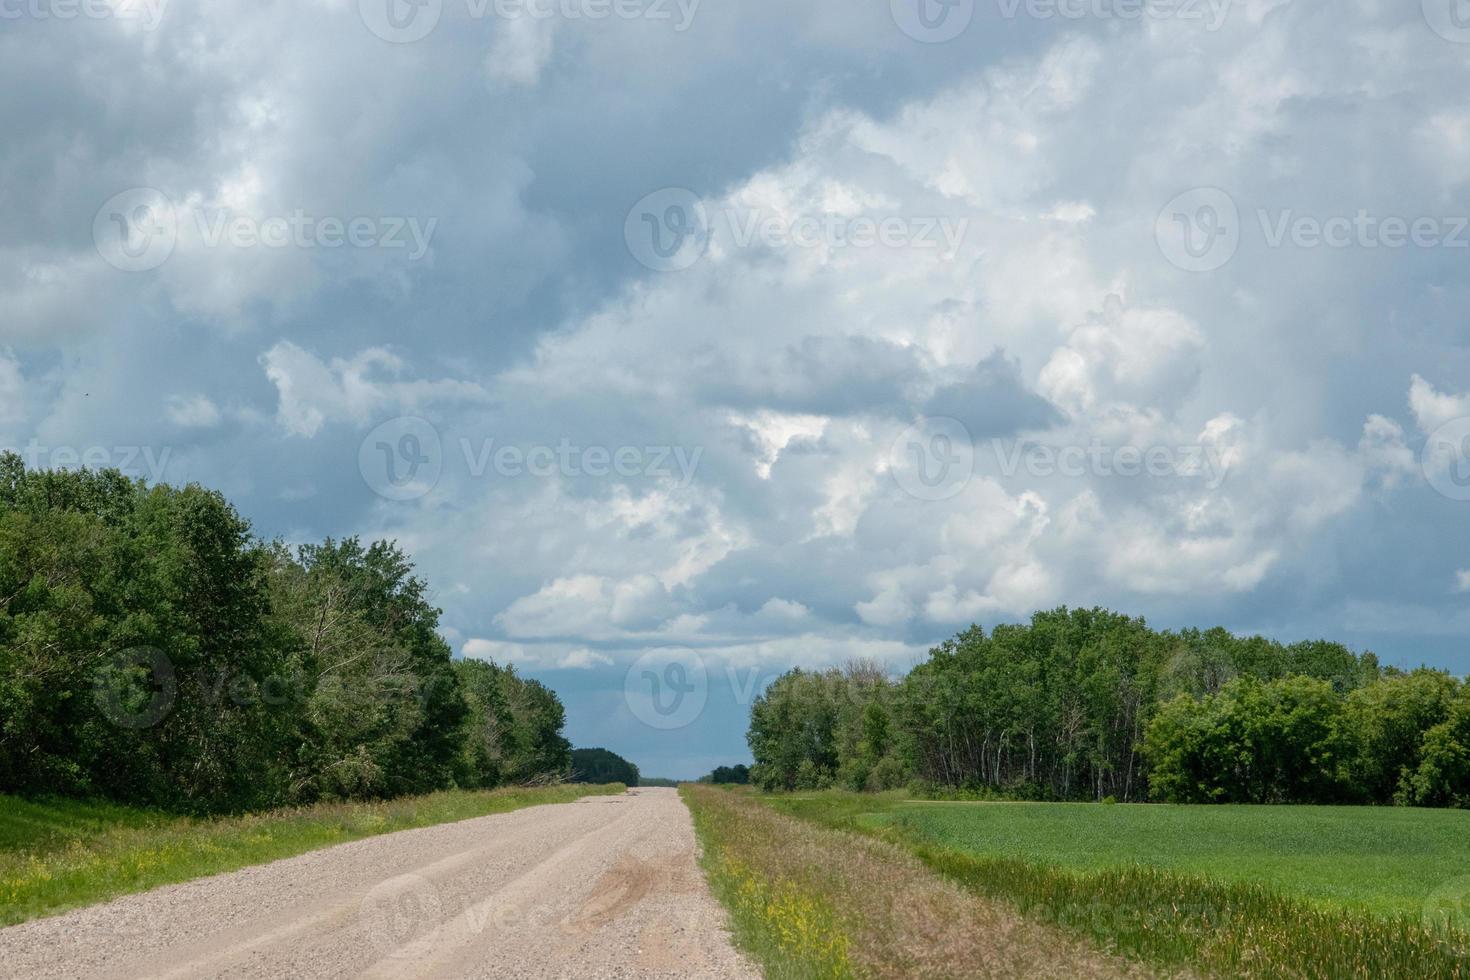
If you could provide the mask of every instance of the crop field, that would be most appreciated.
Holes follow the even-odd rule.
[[[1260,883],[1308,899],[1385,914],[1419,914],[1433,894],[1461,879],[1470,892],[1470,811],[1393,808],[1264,806],[1105,806],[1081,804],[977,803],[915,803],[904,803],[859,819],[877,825],[896,823],[915,838],[969,854],[988,857],[1013,857],[1083,871],[1140,865],[1232,881]]]
[[[1151,806],[921,802],[896,794],[862,795],[835,792],[760,798],[770,808],[819,824],[886,840],[914,853],[928,869],[982,897],[1005,902],[1025,915],[1083,934],[1103,949],[1155,966],[1229,976],[1365,976],[1470,977],[1470,813],[1404,809],[1305,807]]]

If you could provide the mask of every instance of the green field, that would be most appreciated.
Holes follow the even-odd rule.
[[[374,835],[466,819],[541,804],[570,802],[582,796],[624,792],[622,784],[599,786],[579,784],[538,788],[511,788],[487,791],[448,791],[381,802],[327,804],[241,816],[201,819],[121,806],[65,800],[31,801],[0,794],[0,926],[167,884],[228,871]]]
[[[1393,808],[1260,806],[1175,806],[997,803],[904,803],[859,820],[875,824],[896,823],[918,839],[974,855],[1018,858],[1084,871],[1140,865],[1234,881],[1255,882],[1314,900],[1387,914],[1419,915],[1430,896],[1443,886],[1470,875],[1470,811]]]
[[[1470,813],[1438,810],[1281,806],[1131,806],[1094,804],[958,803],[916,801],[894,794],[825,793],[760,797],[766,805],[795,817],[900,843],[935,871],[977,894],[1005,902],[1029,917],[1062,925],[1107,950],[1161,966],[1235,977],[1365,976],[1470,978]]]

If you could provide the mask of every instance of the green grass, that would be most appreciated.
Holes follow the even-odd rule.
[[[890,794],[876,797],[835,793],[766,799],[776,809],[832,826],[843,826],[899,842],[933,868],[979,894],[1005,901],[1029,916],[1063,925],[1121,953],[1159,965],[1187,967],[1222,976],[1359,976],[1470,977],[1470,814],[1446,811],[1296,807],[1173,807],[987,803],[919,803]]]
[[[70,842],[94,838],[111,829],[157,825],[172,818],[162,814],[108,803],[64,800],[29,800],[0,795],[0,854],[24,851],[42,853],[67,847]]]
[[[948,883],[903,848],[869,836],[778,813],[745,790],[686,784],[679,791],[692,812],[702,849],[701,861],[714,893],[727,907],[735,940],[772,980],[845,980],[849,978],[924,977],[951,980],[1030,976],[1107,978],[1139,975],[1131,965],[1050,924],[1026,921],[1016,911]]]
[[[683,784],[678,791],[690,810],[701,849],[701,864],[714,895],[726,907],[735,944],[760,965],[762,974],[770,980],[839,980],[854,975],[847,954],[852,939],[833,913],[831,898],[805,875],[793,872],[791,857],[798,852],[749,807],[741,807],[735,794],[693,784]],[[773,861],[774,849],[780,849],[783,861]]]
[[[1102,806],[1087,804],[918,803],[897,805],[887,812],[866,819],[877,822],[897,821],[916,838],[976,856],[1019,858],[1086,872],[1139,865],[1232,881],[1265,884],[1300,897],[1341,907],[1357,907],[1379,914],[1419,914],[1436,887],[1470,874],[1470,811],[1385,808],[1262,806]]]
[[[32,801],[0,795],[0,927],[158,886],[229,871],[383,833],[445,823],[542,804],[570,802],[583,796],[622,793],[626,787],[615,784],[606,786],[572,785],[480,791],[449,791],[382,802],[327,804],[241,816],[200,819],[114,805],[62,800]]]

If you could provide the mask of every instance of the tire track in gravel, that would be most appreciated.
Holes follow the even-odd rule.
[[[594,797],[371,838],[0,929],[0,976],[33,978],[352,977],[668,977],[747,978],[758,974],[729,944],[723,912],[708,892],[696,865],[691,817],[673,789],[642,789],[617,797]]]

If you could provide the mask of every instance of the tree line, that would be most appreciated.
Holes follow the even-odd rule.
[[[960,791],[1025,799],[1264,803],[1341,803],[1470,807],[1470,685],[1442,671],[1383,668],[1372,653],[1356,654],[1340,644],[1320,640],[1286,645],[1262,637],[1238,637],[1223,629],[1154,631],[1142,620],[1104,610],[1061,610],[1036,613],[1028,624],[998,626],[989,634],[974,626],[931,650],[928,658],[899,680],[866,661],[824,671],[794,670],[780,677],[753,703],[747,738],[755,760],[750,779],[769,791],[839,787],[869,791],[909,786],[921,792]]]
[[[564,778],[571,764],[563,706],[552,691],[508,667],[480,661],[457,661],[437,630],[439,614],[407,556],[391,542],[364,544],[354,538],[292,548],[260,539],[221,494],[199,487],[148,486],[114,471],[28,471],[15,454],[0,455],[0,792],[89,796],[195,812],[236,811],[335,799],[380,798],[452,787],[475,788]]]
[[[623,783],[631,788],[641,785],[639,767],[619,755],[603,748],[584,749],[573,749],[571,753],[571,781],[594,784]]]
[[[750,768],[743,764],[737,764],[733,766],[717,766],[711,772],[700,778],[697,782],[718,785],[748,785],[751,781]]]

